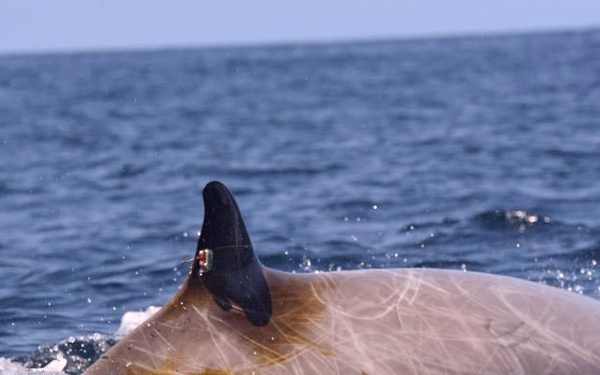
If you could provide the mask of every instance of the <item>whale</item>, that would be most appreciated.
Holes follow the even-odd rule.
[[[563,375],[600,374],[600,303],[595,299],[530,281],[483,273],[428,269],[378,269],[315,273],[288,273],[264,267],[256,255],[236,201],[224,184],[214,181],[207,184],[203,190],[204,218],[195,254],[187,277],[175,295],[155,314],[127,335],[86,370],[85,375],[186,374],[449,374],[504,375],[508,374]]]

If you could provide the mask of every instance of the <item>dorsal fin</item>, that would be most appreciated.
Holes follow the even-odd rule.
[[[192,278],[199,278],[212,295],[217,303],[225,310],[231,308],[230,300],[240,306],[251,323],[260,326],[268,323],[272,313],[272,306],[270,293],[263,272],[263,268],[255,254],[243,220],[238,207],[231,193],[221,182],[213,181],[206,185],[203,192],[205,211],[203,224],[192,269]],[[205,262],[202,268],[201,262]]]

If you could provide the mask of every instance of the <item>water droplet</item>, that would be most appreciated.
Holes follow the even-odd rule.
[[[300,266],[304,271],[309,271],[312,265],[311,259],[307,258],[305,260],[304,258]]]

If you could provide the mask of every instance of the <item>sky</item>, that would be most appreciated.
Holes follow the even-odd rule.
[[[557,30],[600,27],[600,0],[335,0],[249,0],[243,1],[213,0],[0,0],[0,54],[57,51],[156,48],[190,46],[234,45],[374,39],[404,38],[474,34],[481,35],[512,32]]]

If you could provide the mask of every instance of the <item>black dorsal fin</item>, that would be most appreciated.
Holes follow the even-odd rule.
[[[260,326],[268,323],[272,313],[272,306],[270,293],[263,272],[263,268],[255,254],[243,220],[238,207],[231,193],[221,182],[213,181],[206,185],[203,192],[205,211],[204,220],[192,269],[192,277],[199,278],[214,297],[216,302],[225,310],[231,308],[230,302],[234,302],[242,308],[247,318],[252,324]]]

